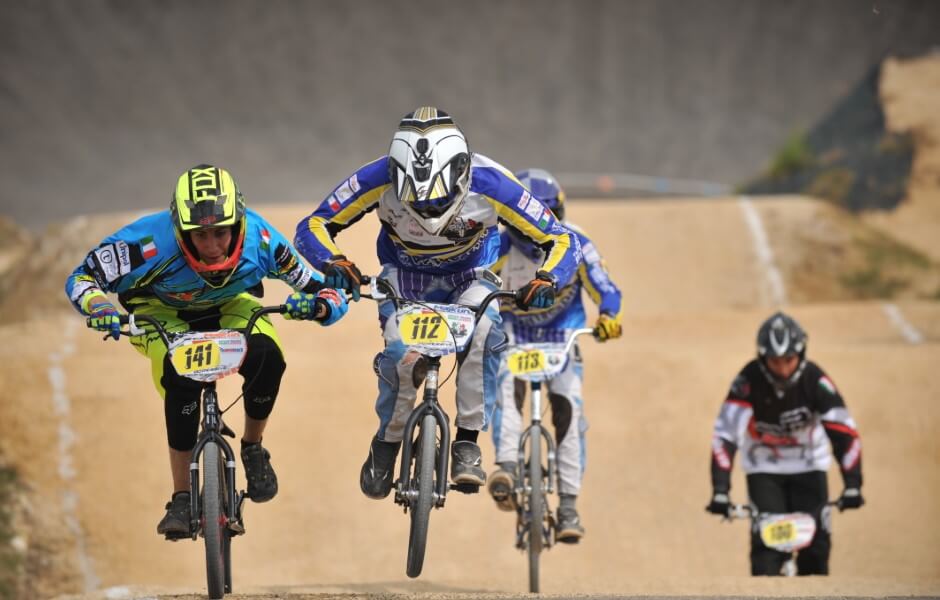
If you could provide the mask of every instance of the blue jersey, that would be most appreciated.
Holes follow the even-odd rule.
[[[472,154],[469,190],[461,210],[439,235],[427,233],[405,210],[394,193],[386,155],[362,167],[333,191],[314,212],[298,224],[295,240],[297,248],[313,266],[320,268],[333,256],[343,254],[333,240],[337,234],[363,217],[366,213],[376,209],[382,226],[377,241],[377,252],[380,262],[404,269],[436,275],[447,275],[478,267],[490,267],[497,261],[500,247],[498,223],[503,223],[534,243],[549,249],[540,267],[562,281],[568,280],[576,270],[581,255],[577,238],[561,225],[548,210],[525,189],[507,169],[482,155]]]
[[[621,292],[610,278],[603,259],[590,238],[578,227],[570,223],[563,224],[578,238],[582,253],[582,259],[576,272],[568,280],[560,281],[555,303],[550,308],[521,311],[514,307],[510,310],[509,318],[518,341],[556,341],[564,339],[566,330],[586,327],[586,315],[582,299],[582,290],[586,291],[601,313],[619,317],[621,309]],[[531,279],[542,259],[542,249],[508,232],[503,231],[500,240],[500,259],[494,268],[502,275],[505,289],[516,289]]]
[[[143,217],[104,239],[68,277],[65,290],[73,304],[81,311],[81,300],[87,294],[102,291],[116,293],[129,311],[136,304],[157,301],[169,307],[191,310],[202,310],[222,304],[259,285],[264,278],[278,278],[297,290],[305,289],[311,281],[323,281],[323,276],[309,268],[284,236],[276,230],[254,211],[247,209],[245,238],[239,264],[225,285],[217,288],[210,286],[188,265],[179,248],[168,210]]]

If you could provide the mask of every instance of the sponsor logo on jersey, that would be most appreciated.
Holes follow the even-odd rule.
[[[530,201],[525,209],[525,213],[534,221],[538,221],[541,216],[543,210],[543,206],[537,201]]]
[[[130,254],[128,245],[122,241],[117,242],[104,245],[93,251],[87,262],[89,266],[98,271],[105,282],[112,283],[122,276],[130,272],[131,268]]]
[[[357,175],[354,175],[335,190],[334,194],[336,198],[340,203],[344,202],[350,198],[361,189]]]
[[[140,242],[142,253],[143,259],[150,259],[158,254],[158,250],[153,238],[153,236],[148,236],[141,239]]]
[[[520,199],[517,204],[518,210],[525,210],[528,203],[531,197],[528,191],[523,191],[522,195]]]

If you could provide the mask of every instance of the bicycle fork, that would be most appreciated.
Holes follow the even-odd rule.
[[[450,434],[447,415],[438,403],[438,379],[440,364],[440,357],[426,357],[428,369],[424,379],[423,402],[410,413],[404,428],[399,480],[396,486],[395,503],[403,505],[406,511],[416,500],[418,492],[412,484],[413,479],[412,472],[414,445],[414,431],[424,420],[427,415],[433,415],[440,438],[436,463],[436,485],[434,491],[433,506],[439,508],[444,506],[448,484],[449,451],[450,447]]]
[[[225,526],[237,534],[245,533],[240,517],[240,509],[243,498],[240,494],[236,498],[235,483],[235,471],[236,465],[234,451],[221,435],[235,437],[234,433],[222,420],[218,408],[218,401],[214,383],[204,387],[203,399],[204,416],[201,433],[193,450],[189,467],[190,479],[191,521],[192,539],[196,539],[199,529],[199,521],[201,510],[199,503],[199,458],[208,442],[215,442],[224,455],[226,506],[227,513]]]
[[[530,384],[531,396],[531,422],[520,438],[517,457],[517,473],[525,474],[526,458],[525,451],[527,443],[532,436],[533,429],[537,429],[541,438],[545,441],[547,448],[547,469],[545,473],[545,493],[549,494],[554,493],[554,482],[556,470],[556,452],[555,443],[551,436],[541,422],[541,398],[542,382],[533,380]],[[524,477],[516,477],[516,494],[523,493]],[[540,443],[539,439],[532,439],[530,443]],[[532,486],[537,482],[531,482]]]

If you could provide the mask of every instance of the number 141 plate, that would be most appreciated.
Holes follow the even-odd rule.
[[[179,375],[198,381],[207,382],[214,381],[237,371],[243,361],[247,346],[246,338],[241,332],[230,330],[207,332],[192,332],[183,334],[174,339],[168,348],[172,365]]]

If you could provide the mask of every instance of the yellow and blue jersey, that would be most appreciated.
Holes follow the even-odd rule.
[[[586,315],[582,299],[582,290],[586,291],[591,300],[598,306],[598,312],[619,317],[621,310],[621,292],[611,279],[603,259],[593,242],[582,229],[566,221],[564,225],[578,240],[583,255],[577,270],[569,279],[558,282],[558,290],[554,304],[550,308],[522,311],[513,306],[509,311],[514,330],[519,341],[550,341],[556,338],[564,340],[566,330],[586,327]],[[501,275],[506,289],[515,289],[531,279],[542,259],[542,249],[504,230],[500,235],[500,258],[493,268]]]
[[[243,248],[239,264],[225,285],[217,288],[209,285],[188,265],[179,248],[169,212],[165,211],[145,216],[105,238],[67,278],[65,290],[74,306],[81,311],[81,300],[85,295],[99,290],[116,293],[128,310],[139,304],[158,302],[169,307],[190,310],[201,310],[220,305],[243,293],[257,288],[264,278],[278,278],[297,290],[309,288],[311,281],[322,282],[322,275],[310,269],[285,237],[254,211],[247,210]]]
[[[559,281],[567,281],[575,272],[580,261],[580,249],[577,238],[557,221],[551,212],[530,194],[506,168],[482,155],[472,154],[469,192],[460,211],[439,235],[430,234],[403,208],[394,191],[385,156],[365,165],[344,181],[309,215],[298,223],[295,239],[296,248],[314,267],[321,268],[332,257],[343,253],[333,240],[339,232],[361,219],[366,213],[376,210],[382,226],[377,241],[377,253],[381,263],[394,265],[402,269],[438,275],[447,275],[478,267],[490,267],[498,260],[500,245],[498,224],[502,223],[548,251],[540,268],[552,274]]]

